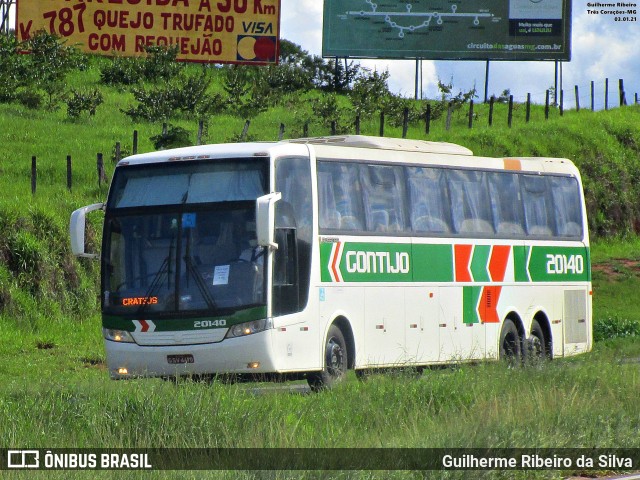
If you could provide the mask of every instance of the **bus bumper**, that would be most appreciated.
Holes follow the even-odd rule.
[[[168,377],[194,375],[223,374],[254,374],[276,372],[271,349],[271,330],[266,331],[243,337],[227,339],[220,342],[194,345],[166,346],[141,346],[134,343],[122,343],[105,340],[107,367],[112,379],[122,379],[144,377]]]

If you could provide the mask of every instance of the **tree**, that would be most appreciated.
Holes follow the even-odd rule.
[[[388,86],[389,72],[386,70],[381,73],[374,70],[373,72],[367,69],[362,69],[355,81],[349,96],[358,115],[370,115],[384,110],[392,95],[389,90]]]
[[[29,88],[41,89],[49,96],[49,107],[55,106],[62,98],[66,87],[65,80],[68,73],[74,69],[85,67],[85,57],[77,48],[66,46],[65,41],[41,29],[20,46],[30,54],[25,62],[20,65],[24,70],[20,73],[23,85]]]

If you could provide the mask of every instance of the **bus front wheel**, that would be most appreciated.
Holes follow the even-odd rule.
[[[515,366],[521,362],[522,356],[522,350],[520,338],[517,328],[513,321],[510,319],[506,319],[503,324],[500,337],[500,359],[507,361],[510,365]]]
[[[347,370],[348,362],[346,342],[340,329],[336,325],[332,325],[329,329],[325,343],[323,362],[324,366],[323,371],[310,373],[307,378],[310,387],[313,391],[317,391],[328,388],[341,380],[345,377]]]

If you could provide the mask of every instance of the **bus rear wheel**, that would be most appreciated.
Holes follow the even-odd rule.
[[[307,380],[312,391],[317,391],[329,388],[344,378],[346,374],[348,365],[348,357],[346,343],[343,335],[341,331],[336,325],[332,325],[329,329],[325,343],[324,354],[324,367],[322,371],[312,373],[307,376]]]
[[[522,348],[519,334],[517,328],[511,319],[506,319],[503,324],[500,336],[500,359],[506,361],[511,366],[516,366],[522,361]]]
[[[531,326],[530,338],[527,341],[526,355],[528,363],[537,363],[547,358],[548,357],[545,334],[537,320],[534,319]]]

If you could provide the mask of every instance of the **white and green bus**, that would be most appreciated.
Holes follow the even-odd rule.
[[[111,378],[229,374],[247,377],[306,378],[314,389],[330,384],[353,368],[358,374],[369,369],[408,366],[419,369],[430,365],[503,358],[519,361],[527,357],[563,357],[591,350],[592,341],[590,252],[584,199],[579,172],[570,160],[551,158],[484,158],[454,144],[358,136],[338,136],[265,143],[206,145],[131,156],[117,163],[107,202],[82,208],[71,214],[71,247],[78,256],[97,256],[85,252],[85,215],[92,210],[105,210],[101,263],[102,326]]]

